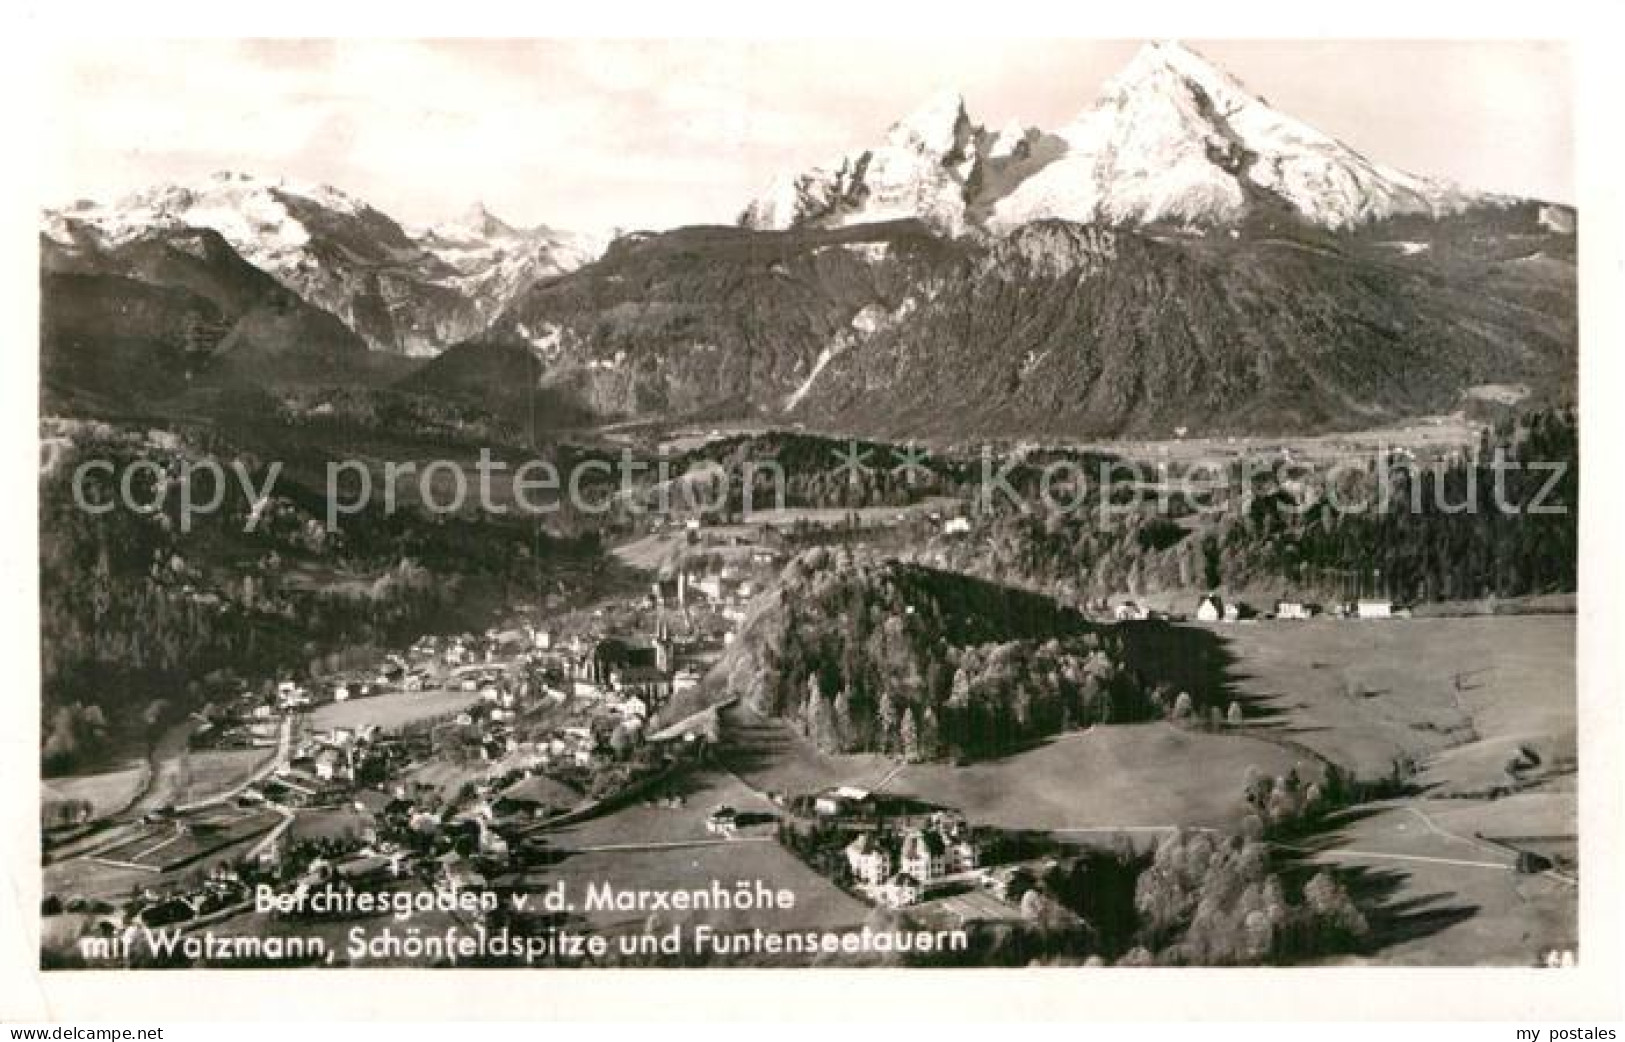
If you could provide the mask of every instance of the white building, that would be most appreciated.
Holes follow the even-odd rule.
[[[891,870],[890,858],[881,844],[869,833],[862,833],[844,848],[852,876],[866,886],[880,886],[886,879]]]

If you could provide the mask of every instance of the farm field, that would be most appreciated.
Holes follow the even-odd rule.
[[[887,793],[958,808],[977,824],[1048,830],[1190,826],[1235,826],[1243,814],[1242,788],[1249,766],[1274,775],[1296,768],[1304,779],[1318,778],[1319,763],[1272,742],[1242,734],[1195,732],[1161,722],[1103,726],[1062,735],[1036,747],[996,760],[960,766],[945,764],[901,764],[877,755],[834,756],[820,752],[779,721],[761,721],[739,708],[724,713],[729,741],[722,754],[724,764],[755,788],[794,794],[810,793],[841,784],[884,789]]]
[[[772,825],[777,808],[757,790],[724,770],[687,774],[653,796],[682,796],[682,806],[645,805],[639,800],[612,813],[546,831],[543,836],[559,860],[546,869],[528,874],[521,888],[539,892],[562,881],[577,911],[570,913],[570,927],[614,934],[643,932],[652,923],[648,912],[585,908],[587,888],[608,883],[620,891],[649,890],[659,892],[709,888],[714,881],[725,887],[760,881],[775,889],[788,889],[796,896],[794,909],[713,910],[660,913],[658,927],[664,930],[678,924],[706,923],[722,931],[836,929],[859,926],[871,910],[802,863],[775,840]],[[728,805],[755,821],[729,840],[706,831],[706,816],[718,805]]]
[[[760,525],[789,526],[801,521],[824,526],[844,524],[854,513],[863,527],[893,523],[900,514],[911,517],[933,512],[957,512],[961,504],[957,498],[944,496],[928,498],[906,506],[876,506],[856,508],[828,507],[789,507],[774,509],[757,509],[750,514],[750,523]]]
[[[215,865],[232,863],[246,855],[256,841],[280,820],[275,814],[257,813],[203,842],[189,839],[187,848],[172,846],[154,852],[138,867],[110,864],[82,855],[45,864],[42,870],[42,892],[122,901],[135,889],[171,887],[187,873],[206,872]],[[110,854],[122,853],[131,854],[150,849],[164,838],[159,827],[143,825],[121,830],[108,846]],[[195,859],[170,869],[177,856],[189,856]],[[172,825],[160,827],[172,831]]]
[[[95,899],[121,901],[129,897],[132,892],[163,882],[166,877],[142,869],[108,865],[81,856],[44,865],[42,873],[42,893],[77,896]]]
[[[1253,456],[1269,456],[1287,448],[1295,458],[1325,461],[1369,456],[1374,453],[1404,446],[1426,457],[1471,445],[1478,439],[1480,427],[1460,413],[1403,421],[1388,426],[1319,435],[1209,437],[1127,440],[1103,444],[1083,443],[1075,447],[1119,454],[1130,459],[1199,462],[1225,461]]]
[[[303,841],[330,840],[342,841],[356,839],[369,832],[372,827],[371,819],[355,810],[353,806],[339,806],[326,808],[302,809],[296,812],[294,819],[284,835],[287,842],[291,844]]]
[[[675,568],[687,546],[685,532],[668,532],[664,533],[651,533],[613,547],[612,553],[622,564],[637,570],[661,574]]]
[[[621,563],[638,570],[663,575],[673,572],[686,556],[702,554],[737,565],[748,563],[753,553],[762,548],[756,542],[760,530],[753,525],[723,525],[704,529],[708,540],[690,544],[686,530],[678,529],[650,533],[620,544],[613,548],[612,553]],[[738,544],[727,540],[739,539]]]
[[[452,796],[466,783],[479,781],[500,770],[499,766],[484,762],[473,762],[466,764],[453,763],[443,758],[435,758],[415,765],[401,776],[400,780],[407,784],[420,784],[436,788],[444,798]]]
[[[827,508],[805,507],[763,508],[751,510],[746,524],[710,526],[702,530],[702,541],[689,545],[687,531],[680,529],[650,533],[618,545],[612,552],[621,562],[633,568],[660,573],[675,567],[686,553],[700,553],[733,559],[747,559],[759,547],[755,544],[762,526],[786,528],[800,522],[821,526],[844,525],[855,513],[861,526],[871,528],[893,524],[899,515],[917,517],[936,511],[946,514],[958,511],[960,501],[951,497],[932,497],[907,506],[877,506],[857,508],[831,507]],[[764,503],[772,502],[769,493],[762,498]],[[736,538],[743,541],[737,545],[726,542]]]
[[[244,812],[220,808],[146,826],[129,836],[96,850],[93,857],[104,861],[129,864],[159,873],[187,866],[197,859],[263,834],[279,822],[281,818],[269,811]]]

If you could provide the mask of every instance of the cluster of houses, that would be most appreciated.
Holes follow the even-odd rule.
[[[425,788],[404,784],[354,789],[348,793],[349,806],[364,822],[352,849],[314,858],[302,866],[293,887],[338,884],[360,888],[414,875],[452,891],[485,886],[485,873],[505,871],[534,847],[525,834],[537,824],[578,805],[582,796],[570,787],[540,772],[519,772],[513,775],[476,784],[465,801],[450,805],[435,797],[424,799]],[[289,854],[284,843],[266,845],[259,854],[262,864],[278,864]]]
[[[724,624],[720,636],[725,644],[731,636],[731,631],[743,620],[747,604],[760,590],[760,583],[741,567],[728,565],[718,571],[705,573],[680,570],[674,575],[662,578],[652,583],[645,601],[647,606],[660,611],[675,611],[689,613],[692,622],[695,616],[694,609],[704,609],[722,620]],[[752,564],[777,562],[778,551],[759,548],[752,554]]]
[[[1396,608],[1391,600],[1386,598],[1360,598],[1353,601],[1326,606],[1293,600],[1278,600],[1270,617],[1280,620],[1305,620],[1324,615],[1333,618],[1384,619],[1409,616],[1408,609]],[[1234,622],[1257,617],[1257,612],[1242,602],[1225,602],[1216,594],[1208,594],[1199,601],[1195,614],[1196,620],[1207,622]]]
[[[377,725],[364,725],[356,727],[339,727],[311,733],[291,749],[287,760],[278,764],[272,774],[258,785],[244,788],[236,797],[238,804],[246,806],[272,802],[289,807],[329,805],[338,801],[354,786],[371,778],[382,778],[410,754],[409,742],[400,738],[380,736]]]
[[[195,724],[188,736],[188,744],[194,748],[270,748],[278,743],[280,725],[278,705],[248,692],[226,702],[209,704],[194,714]]]
[[[234,868],[221,864],[186,891],[159,895],[148,888],[140,892],[123,909],[124,922],[136,922],[151,930],[195,919],[236,905],[247,898],[249,888]]]
[[[1216,593],[1209,593],[1200,598],[1191,614],[1197,622],[1234,623],[1265,618],[1281,620],[1305,620],[1319,617],[1361,619],[1409,618],[1409,609],[1395,606],[1392,600],[1384,598],[1361,598],[1328,606],[1289,599],[1276,600],[1273,610],[1263,613],[1239,600],[1226,600]],[[1099,605],[1096,610],[1109,611],[1115,621],[1184,621],[1186,615],[1153,609],[1131,600],[1124,600],[1112,606]]]
[[[790,801],[791,810],[800,817],[811,816],[842,845],[829,849],[843,865],[854,889],[877,904],[896,909],[941,899],[974,905],[971,914],[1003,919],[1025,916],[1027,898],[1047,865],[1037,862],[1005,861],[997,832],[971,827],[960,812],[949,809],[920,810],[857,787],[844,786]],[[966,915],[966,907],[955,907],[954,916]],[[982,898],[968,899],[966,893],[982,894]]]
[[[962,817],[952,812],[936,812],[922,822],[895,831],[880,829],[860,831],[844,848],[848,869],[857,887],[878,902],[894,908],[917,904],[932,890],[950,879],[979,871],[982,853],[979,841]]]
[[[284,678],[261,693],[247,692],[199,717],[198,742],[277,746],[287,716],[304,718],[316,705],[398,693],[452,690],[470,694],[447,718],[399,733],[385,732],[376,724],[291,729],[292,745],[271,773],[234,794],[238,805],[276,808],[287,821],[256,844],[245,872],[280,875],[284,886],[385,886],[408,875],[453,890],[484,886],[545,845],[532,833],[552,817],[578,811],[605,780],[599,770],[624,767],[627,742],[640,744],[649,721],[672,697],[699,686],[705,650],[724,644],[734,628],[718,611],[742,612],[744,601],[756,592],[750,579],[717,574],[680,576],[674,585],[658,584],[648,596],[604,605],[585,619],[560,619],[568,635],[523,622],[510,628],[448,637],[424,636],[403,653],[386,655],[370,665],[303,680]],[[146,926],[188,922],[240,900],[245,887],[233,870],[222,868],[192,889],[151,896],[131,911]],[[487,776],[452,795],[409,781],[411,768],[433,758],[447,739],[489,764]],[[354,814],[343,843],[323,843],[316,857],[305,843],[304,822],[323,814]],[[541,728],[520,718],[547,702],[569,708]],[[680,606],[686,617],[708,620],[675,638],[666,619]],[[740,822],[722,814],[713,827],[730,833]],[[646,622],[650,606],[656,608],[652,635]]]

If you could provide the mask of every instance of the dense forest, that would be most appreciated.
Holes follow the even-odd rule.
[[[787,718],[821,748],[830,751],[879,751],[914,760],[989,756],[1014,749],[1066,728],[1148,715],[1151,703],[1122,665],[1114,641],[1050,599],[958,575],[892,561],[869,561],[820,547],[802,554],[787,566],[778,593],[758,605],[720,668],[730,689],[758,711]]]
[[[917,554],[923,559],[985,578],[1049,591],[1072,604],[1120,593],[1195,592],[1218,588],[1263,591],[1325,601],[1380,594],[1406,603],[1573,592],[1577,582],[1579,477],[1577,417],[1571,410],[1549,410],[1505,419],[1486,431],[1475,453],[1449,463],[1423,466],[1398,452],[1342,473],[1336,502],[1321,490],[1264,470],[1231,497],[1224,509],[1204,514],[1174,496],[1167,511],[1007,511],[979,518],[972,538],[939,537]]]

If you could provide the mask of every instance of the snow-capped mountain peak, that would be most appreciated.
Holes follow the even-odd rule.
[[[520,238],[523,234],[517,228],[491,213],[482,201],[476,201],[454,220],[447,225],[439,226],[434,230],[445,233],[456,233],[487,240]]]
[[[596,257],[600,242],[541,229],[520,232],[477,204],[450,226],[410,233],[392,218],[355,197],[330,186],[225,171],[191,183],[155,185],[108,205],[84,201],[44,215],[43,234],[72,251],[82,237],[102,246],[119,246],[155,228],[207,228],[218,232],[238,254],[308,301],[333,313],[376,349],[429,355],[480,330],[513,294],[538,277],[569,270]]]
[[[1197,85],[1221,108],[1247,96],[1245,87],[1236,79],[1177,41],[1153,41],[1142,46],[1125,66],[1103,86],[1102,97],[1128,95],[1166,85],[1177,89],[1189,84]]]
[[[885,142],[889,147],[910,148],[921,153],[940,157],[949,155],[962,148],[972,129],[962,94],[956,90],[946,89],[933,95],[915,110],[890,128]]]
[[[747,206],[740,219],[743,225],[764,229],[780,229],[811,222],[839,224],[917,217],[955,235],[966,228],[967,187],[977,168],[982,132],[970,122],[961,93],[947,89],[933,95],[907,116],[893,124],[879,147],[849,154],[800,174],[776,178],[765,194]]]
[[[1015,123],[995,135],[973,125],[958,92],[941,92],[891,128],[881,146],[775,182],[775,188],[745,209],[741,222],[756,227],[841,223],[916,216],[954,234],[979,223],[1001,232],[1043,218],[1121,224],[1169,221],[1199,225],[1232,225],[1262,207],[1290,211],[1312,224],[1338,229],[1398,214],[1445,215],[1479,204],[1503,201],[1374,162],[1327,134],[1271,107],[1236,78],[1179,42],[1157,42],[1144,45],[1077,118],[1048,136]]]
[[[1134,224],[1165,219],[1200,224],[1231,224],[1271,199],[1312,223],[1336,229],[1397,214],[1445,215],[1488,200],[1444,182],[1412,175],[1372,161],[1327,134],[1271,107],[1236,78],[1178,43],[1152,43],[1143,47],[1120,73],[1107,82],[1098,101],[1056,134],[1067,144],[1066,153],[996,204],[992,224],[1008,228],[1042,217]]]

